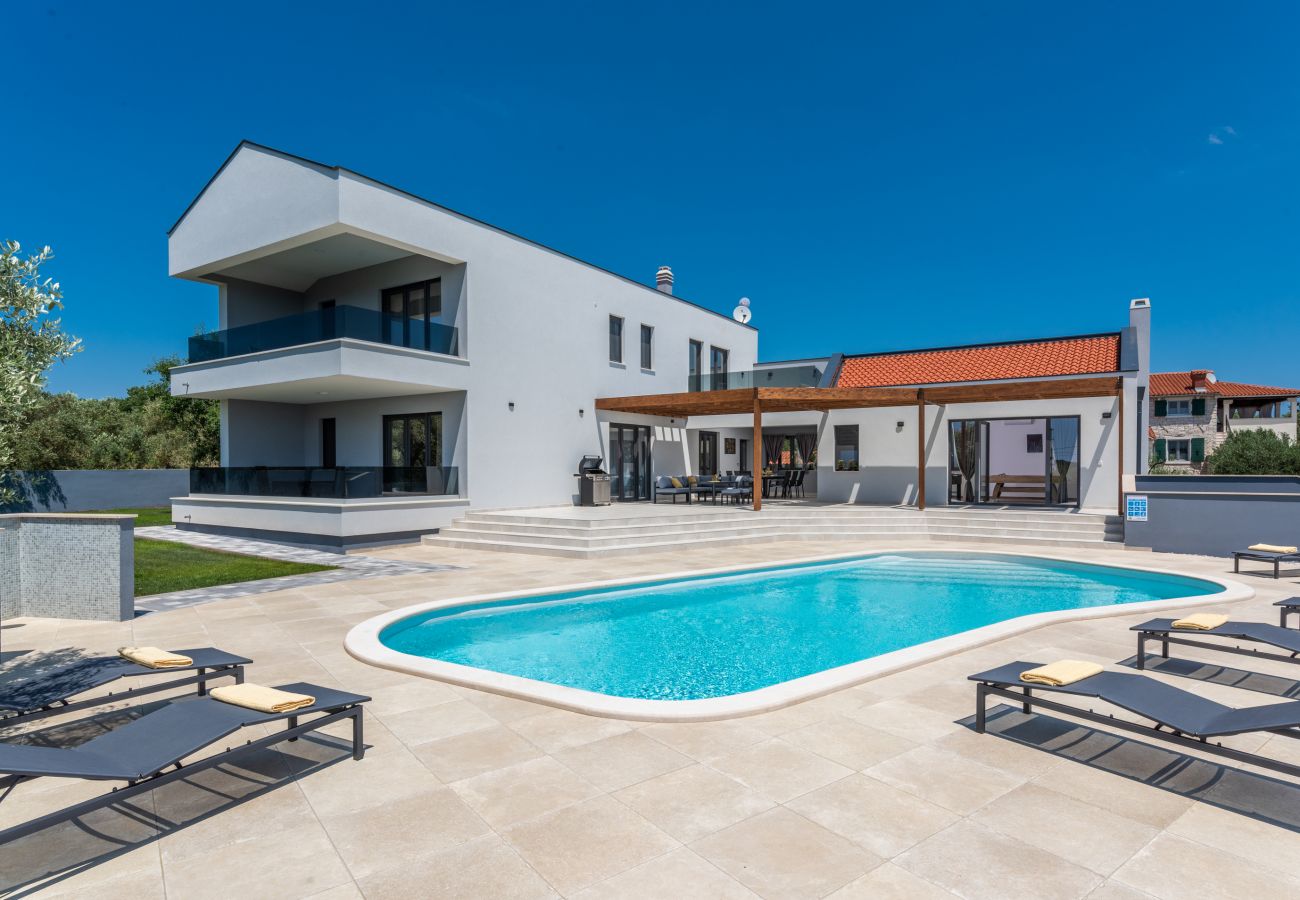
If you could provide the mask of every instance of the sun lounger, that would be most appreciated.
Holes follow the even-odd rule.
[[[1145,669],[1146,642],[1156,640],[1161,641],[1161,657],[1169,658],[1169,645],[1174,644],[1300,664],[1300,631],[1265,623],[1229,621],[1213,629],[1201,631],[1175,628],[1171,619],[1154,619],[1131,628],[1137,633],[1137,669]],[[1237,646],[1201,640],[1206,637],[1246,641],[1278,648],[1286,652],[1275,653],[1255,648]]]
[[[285,713],[265,713],[206,697],[187,698],[170,704],[70,749],[0,742],[0,773],[26,778],[57,777],[90,780],[123,780],[126,785],[66,808],[0,831],[0,845],[43,829],[213,767],[228,763],[232,757],[286,741],[345,719],[352,719],[352,757],[359,761],[364,754],[361,704],[370,698],[315,685],[300,683],[281,686],[282,690],[314,696],[313,705]],[[182,761],[239,730],[284,720],[288,727],[188,763]],[[300,725],[301,717],[314,716]]]
[[[232,676],[236,683],[243,683],[244,667],[253,661],[213,648],[196,648],[176,652],[192,659],[192,665],[158,669],[134,663],[119,656],[94,657],[65,664],[38,668],[0,684],[0,725],[13,724],[98,706],[134,697],[194,684],[200,697],[206,693],[208,681]],[[144,676],[160,676],[124,690],[77,701],[71,698],[123,678],[135,679]],[[178,673],[193,673],[177,677]]]
[[[1288,626],[1288,618],[1292,615],[1300,615],[1300,596],[1293,596],[1276,602],[1274,605],[1280,608],[1279,619],[1279,624],[1284,628]]]
[[[1300,739],[1300,699],[1244,708],[1226,706],[1139,673],[1106,671],[1060,687],[1028,685],[1020,680],[1021,673],[1042,665],[1034,662],[1019,661],[968,677],[976,683],[976,732],[986,732],[986,702],[990,695],[1014,701],[1027,713],[1038,707],[1113,729],[1139,734],[1145,737],[1281,772],[1293,776],[1300,776],[1300,767],[1213,743],[1209,739],[1247,733],[1269,733]],[[1065,696],[1096,698],[1156,723],[1143,725],[1053,699]]]
[[[1284,562],[1295,562],[1300,563],[1300,553],[1284,553],[1268,551],[1247,549],[1233,552],[1234,564],[1234,573],[1240,573],[1240,561],[1244,559],[1272,563],[1273,567],[1273,577],[1276,579],[1280,577],[1280,565]]]

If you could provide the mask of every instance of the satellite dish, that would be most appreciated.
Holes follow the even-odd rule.
[[[752,312],[749,308],[750,302],[747,297],[741,297],[737,306],[733,311],[733,318],[738,322],[742,324],[747,324],[752,317]]]
[[[1212,372],[1206,372],[1206,381],[1212,384],[1217,382],[1217,376]]]

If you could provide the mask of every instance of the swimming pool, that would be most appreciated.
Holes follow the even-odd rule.
[[[461,604],[386,617],[371,634],[386,652],[444,667],[442,675],[471,670],[503,676],[516,694],[521,681],[634,702],[667,703],[715,700],[753,694],[1011,620],[1051,613],[1089,611],[1189,597],[1226,599],[1229,585],[1180,575],[1024,556],[911,550],[742,571]]]

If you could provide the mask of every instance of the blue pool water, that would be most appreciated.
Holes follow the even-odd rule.
[[[621,697],[666,700],[712,698],[749,691],[1026,614],[1218,593],[1222,586],[1194,578],[1023,557],[923,552],[879,555],[566,594],[552,594],[425,613],[394,623],[380,634],[382,644],[401,652]]]

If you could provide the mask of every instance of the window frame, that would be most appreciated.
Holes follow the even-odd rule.
[[[380,310],[383,321],[382,335],[385,343],[390,343],[392,325],[397,321],[401,322],[402,341],[397,346],[415,349],[431,350],[432,331],[428,326],[436,323],[442,314],[441,276],[439,276],[392,287],[380,288]],[[417,289],[423,290],[424,312],[418,317],[411,315],[411,293]],[[413,344],[412,321],[422,322],[424,326],[424,340],[422,344]],[[390,308],[390,297],[401,296],[401,313],[395,313]],[[433,304],[436,285],[436,310]],[[332,309],[334,301],[327,301]]]
[[[860,471],[860,425],[856,423],[834,424],[833,439],[834,443],[833,460],[834,471]],[[852,460],[841,460],[841,448],[851,448]]]
[[[1192,454],[1191,438],[1165,438],[1165,462],[1174,463],[1190,463]],[[1181,446],[1184,450],[1184,455],[1175,455],[1173,448],[1176,446]]]
[[[609,348],[609,363],[624,365],[624,350],[625,318],[610,313],[608,326]],[[617,328],[614,327],[617,322]]]
[[[695,391],[700,390],[703,371],[702,372],[704,359],[703,352],[704,342],[694,339],[688,339],[688,390]]]
[[[727,377],[729,373],[729,349],[711,344],[709,361],[711,389],[716,390],[727,389]],[[716,365],[720,358],[721,366]]]
[[[1192,398],[1168,398],[1166,401],[1166,407],[1165,418],[1188,418],[1192,417]]]
[[[640,366],[643,371],[654,371],[654,327],[641,322],[640,329]]]

